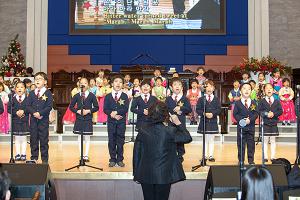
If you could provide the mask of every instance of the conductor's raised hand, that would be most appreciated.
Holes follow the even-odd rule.
[[[171,122],[178,126],[178,125],[182,124],[181,123],[177,115],[173,114],[173,115],[170,113],[169,112],[170,120]]]

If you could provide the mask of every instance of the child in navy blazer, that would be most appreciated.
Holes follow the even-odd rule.
[[[264,125],[263,128],[265,138],[264,139],[264,156],[265,162],[268,162],[268,143],[270,139],[271,147],[271,162],[274,158],[275,160],[276,148],[276,138],[279,134],[277,124],[279,121],[279,116],[281,116],[283,112],[283,110],[281,104],[279,100],[274,98],[273,94],[274,92],[273,86],[269,83],[267,83],[264,88],[264,92],[266,96],[260,100],[258,108],[259,112],[263,118]]]
[[[234,117],[237,121],[237,135],[238,155],[238,160],[244,162],[246,143],[247,145],[248,163],[252,165],[255,164],[254,162],[255,144],[254,138],[255,134],[255,121],[258,116],[258,112],[256,103],[255,101],[250,99],[251,91],[251,86],[249,83],[245,83],[240,86],[241,95],[242,95],[240,100],[236,101],[233,113]],[[245,127],[241,127],[239,123],[242,119],[245,123]],[[242,153],[241,150],[241,143],[243,148],[242,149]],[[242,144],[241,141],[241,133],[242,135]]]
[[[198,129],[198,132],[203,133],[205,128],[205,155],[206,159],[207,159],[212,162],[215,162],[214,153],[214,144],[215,134],[219,134],[218,121],[218,115],[219,115],[221,111],[221,107],[219,99],[213,94],[215,88],[214,84],[211,80],[207,80],[205,83],[206,86],[205,91],[205,95],[199,99],[196,106],[196,110],[198,114],[200,117],[200,121]],[[204,118],[205,120],[205,127],[204,126]],[[205,112],[204,114],[204,109],[205,108]],[[205,103],[205,107],[204,107],[204,103]]]
[[[183,86],[180,78],[172,78],[171,83],[172,90],[173,92],[172,96],[168,96],[166,100],[166,102],[168,109],[171,114],[176,114],[178,117],[183,126],[186,127],[186,117],[189,113],[193,112],[189,101],[186,96],[183,95]],[[178,156],[181,162],[183,162],[183,156],[185,153],[184,145],[183,143],[179,143],[178,142],[177,147]]]
[[[49,115],[52,108],[53,100],[52,93],[47,88],[47,75],[43,72],[39,72],[35,74],[35,81],[36,89],[30,92],[28,98],[27,105],[27,109],[31,116],[30,119],[30,138],[31,156],[31,160],[36,163],[38,159],[39,155],[39,149],[40,147],[42,162],[44,163],[48,163],[48,159],[49,157],[48,153],[49,145],[48,146],[49,138]]]
[[[76,118],[73,131],[75,134],[79,134],[78,138],[79,150],[81,156],[81,134],[85,135],[84,136],[85,142],[85,152],[83,156],[83,160],[86,162],[89,162],[89,155],[90,137],[93,133],[93,123],[92,119],[93,117],[93,113],[97,112],[99,109],[98,103],[95,95],[91,92],[89,90],[88,80],[85,78],[81,78],[80,83],[81,88],[82,86],[82,91],[78,93],[73,97],[69,106],[70,110],[74,113],[76,114]]]
[[[124,80],[121,75],[117,75],[112,78],[112,83],[113,89],[111,93],[105,96],[104,105],[104,113],[108,116],[107,125],[108,135],[109,139],[108,144],[110,157],[109,162],[109,167],[114,167],[116,164],[121,167],[124,167],[125,165],[123,162],[124,158],[123,154],[125,149],[123,148],[125,140],[126,122],[126,115],[128,111],[129,104],[128,95],[121,91],[123,86]]]
[[[148,108],[150,107],[157,102],[157,98],[151,95],[151,91],[150,82],[149,80],[144,80],[141,84],[141,92],[142,92],[140,96],[134,98],[132,102],[131,109],[130,109],[133,113],[137,114],[137,120],[136,127],[138,131],[142,125],[143,127],[143,124],[148,122]]]
[[[9,101],[8,106],[8,112],[13,115],[12,116],[12,120],[13,128],[12,132],[15,137],[15,146],[16,152],[15,161],[26,161],[27,136],[28,135],[30,134],[29,129],[29,114],[26,108],[28,97],[27,99],[25,84],[22,82],[18,82],[16,85],[15,90],[15,94],[11,97],[11,101]]]

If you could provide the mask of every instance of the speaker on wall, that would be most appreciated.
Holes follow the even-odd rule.
[[[56,195],[54,183],[51,178],[51,172],[50,168],[48,164],[2,164],[2,170],[7,171],[9,177],[11,181],[11,192],[14,198],[31,198],[39,194],[39,200],[57,200]]]
[[[204,199],[210,199],[215,196],[220,198],[223,194],[228,197],[228,195],[231,197],[236,197],[237,192],[240,190],[240,173],[239,166],[225,166],[219,165],[221,166],[211,166],[208,175],[205,188]],[[287,177],[285,171],[284,166],[280,165],[266,165],[266,168],[271,172],[276,190],[281,194],[283,189],[287,189],[288,185]],[[246,166],[247,169],[252,166]]]

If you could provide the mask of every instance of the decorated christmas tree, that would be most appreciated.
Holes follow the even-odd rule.
[[[12,41],[11,39],[6,55],[2,56],[1,60],[0,73],[1,74],[8,77],[15,76],[25,76],[26,72],[25,58],[21,52],[21,46],[19,42],[18,41],[18,33]]]

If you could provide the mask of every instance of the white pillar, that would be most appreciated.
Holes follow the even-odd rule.
[[[35,73],[41,71],[47,73],[47,45],[48,23],[48,0],[27,0],[27,33],[26,56],[26,63],[28,67],[32,67]]]
[[[249,57],[261,58],[261,57],[270,55],[269,54],[269,0],[248,0],[248,41]]]

